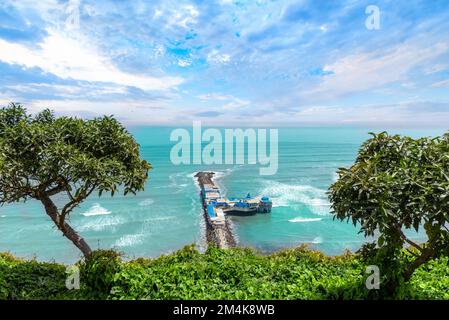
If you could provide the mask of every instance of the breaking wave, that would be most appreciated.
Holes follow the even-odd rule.
[[[318,188],[307,185],[294,185],[273,181],[265,181],[266,185],[262,190],[261,195],[265,195],[270,197],[273,203],[273,207],[288,207],[293,205],[302,204],[307,205],[314,214],[321,215],[329,215],[330,205],[327,199],[326,191]]]
[[[319,237],[315,237],[312,241],[311,243],[314,244],[321,244],[323,241],[322,237],[318,236]]]
[[[222,171],[215,171],[214,178],[214,179],[218,180],[230,175],[236,168],[236,167],[232,168],[228,168]]]
[[[334,173],[333,171],[332,178],[332,182],[337,182],[339,177],[339,175],[337,171],[335,171]]]
[[[95,203],[89,210],[83,213],[80,213],[84,216],[89,216],[104,215],[111,214],[111,211],[108,210],[102,207],[99,203]]]
[[[150,198],[146,198],[148,199],[145,199],[139,202],[138,205],[141,206],[149,206],[153,204],[154,202],[154,200]]]
[[[294,218],[287,221],[294,223],[309,222],[320,221],[323,219],[321,218],[307,218],[298,217]]]
[[[98,216],[98,217],[91,219],[86,219],[87,221],[82,224],[78,227],[77,227],[81,232],[86,231],[101,231],[107,229],[115,229],[119,226],[123,224],[125,222],[123,217],[119,216]]]
[[[143,240],[145,236],[142,234],[129,234],[123,236],[114,243],[114,246],[117,247],[129,247],[142,243]]]

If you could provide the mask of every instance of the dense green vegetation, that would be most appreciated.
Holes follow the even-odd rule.
[[[115,251],[95,251],[87,262],[79,261],[81,290],[67,290],[65,286],[66,276],[66,266],[59,264],[20,260],[8,254],[0,254],[0,299],[7,299],[372,299],[381,298],[412,299],[449,299],[449,261],[447,257],[435,259],[417,269],[408,283],[403,284],[394,296],[384,296],[381,290],[367,290],[365,286],[366,266],[360,256],[350,253],[336,257],[330,257],[303,247],[281,251],[267,256],[258,254],[248,249],[234,249],[224,250],[211,248],[204,253],[200,253],[192,247],[186,247],[178,252],[155,259],[139,259],[132,261],[123,261]]]

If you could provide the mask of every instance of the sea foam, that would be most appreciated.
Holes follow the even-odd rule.
[[[111,211],[108,210],[102,207],[99,203],[95,203],[89,210],[83,213],[80,213],[84,216],[89,216],[104,215],[111,214]]]
[[[82,232],[87,231],[102,231],[108,229],[114,231],[116,230],[118,226],[122,225],[125,222],[123,218],[124,217],[111,215],[101,216],[101,215],[94,218],[88,219],[83,219],[83,223],[79,226],[78,225],[77,229]]]
[[[144,236],[143,234],[130,234],[122,236],[119,240],[117,240],[114,245],[116,247],[131,247],[134,245],[142,243]]]
[[[323,241],[322,237],[318,236],[319,237],[316,237],[313,239],[311,243],[314,244],[319,244],[323,243]]]
[[[329,215],[329,203],[326,196],[326,191],[309,185],[295,185],[283,183],[276,181],[265,180],[265,186],[260,195],[265,195],[270,197],[274,207],[289,207],[296,204],[303,204],[309,207],[314,214],[321,215]]]
[[[323,219],[321,218],[309,218],[298,217],[294,218],[287,221],[294,223],[309,222],[320,221]]]
[[[145,199],[139,202],[138,205],[141,206],[149,206],[153,204],[154,202],[154,200],[150,198],[146,198],[148,199]]]

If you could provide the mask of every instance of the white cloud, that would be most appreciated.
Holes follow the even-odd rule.
[[[320,26],[319,29],[323,32],[329,31],[328,30],[328,26],[324,24]]]
[[[166,7],[156,8],[154,12],[154,18],[162,18],[166,17],[166,26],[169,27],[174,27],[172,26],[180,27],[185,29],[189,29],[198,22],[197,19],[200,13],[196,7],[190,4],[181,6],[177,3],[173,5],[164,5]]]
[[[93,6],[86,4],[83,8],[85,13],[89,16],[93,17],[97,15],[98,15],[98,14]]]
[[[234,110],[249,106],[252,103],[248,100],[244,100],[236,98],[223,106],[222,108],[226,110]]]
[[[55,93],[67,94],[72,95],[81,93],[83,90],[83,88],[78,86],[63,85],[59,85],[43,83],[27,83],[29,84],[24,84],[12,85],[4,86],[8,89],[16,91],[23,93],[37,93],[42,92],[42,90],[50,89]]]
[[[424,71],[426,75],[429,75],[434,74],[443,71],[447,70],[449,67],[449,65],[447,64],[437,64],[426,68]]]
[[[223,101],[227,102],[222,106],[222,109],[227,110],[233,110],[245,107],[250,105],[252,101],[242,99],[231,95],[226,95],[218,93],[209,93],[207,94],[203,94],[196,97],[200,99],[200,100],[207,101]]]
[[[0,39],[0,60],[9,64],[17,64],[29,68],[38,67],[46,72],[51,73],[63,79],[70,79],[97,82],[113,83],[118,85],[135,87],[146,91],[153,90],[166,90],[180,84],[183,80],[178,77],[163,77],[159,78],[150,76],[127,73],[120,70],[112,64],[109,58],[99,53],[96,48],[84,39],[75,40],[53,30],[48,30],[49,36],[38,45],[38,49],[33,50],[21,44],[13,43]]]
[[[220,52],[216,50],[212,50],[207,56],[207,61],[210,63],[222,64],[226,64],[230,62],[231,60],[231,56],[228,54],[224,54],[218,53]]]
[[[219,4],[222,5],[226,5],[233,4],[233,0],[219,0]]]
[[[70,85],[64,85],[44,83],[27,83],[29,84],[8,85],[4,88],[17,92],[29,94],[32,93],[42,93],[51,92],[52,95],[61,97],[66,98],[72,98],[80,95],[81,94],[86,97],[88,96],[93,97],[98,97],[102,95],[117,94],[126,94],[127,90],[126,87],[120,86],[106,86],[104,85],[100,86],[88,84],[83,84],[78,86]]]
[[[344,124],[367,125],[380,125],[393,127],[397,125],[402,126],[424,126],[433,125],[438,126],[445,125],[449,119],[449,111],[448,104],[443,103],[437,104],[432,102],[422,101],[411,101],[392,104],[372,104],[352,106],[311,106],[305,107],[301,110],[290,115],[290,119],[284,119],[285,123],[293,121],[297,123],[326,124]]]
[[[449,87],[449,79],[445,79],[447,80],[443,80],[432,84],[431,87],[438,88]]]
[[[326,65],[322,70],[334,73],[326,76],[325,76],[318,86],[308,91],[302,92],[307,96],[312,96],[323,95],[328,97],[345,95],[345,94],[364,91],[381,87],[387,84],[402,80],[406,80],[408,73],[412,68],[417,66],[448,51],[449,49],[449,44],[440,42],[427,47],[409,44],[402,44],[398,46],[386,53],[378,52],[353,54],[342,58],[331,64]]]
[[[202,94],[198,96],[197,97],[201,100],[231,100],[236,99],[231,95],[226,95],[218,93],[209,93],[205,94]]]
[[[64,10],[65,6],[60,4],[57,0],[42,0],[38,1],[30,0],[22,0],[20,1],[14,1],[14,2],[10,4],[12,5],[21,11],[30,10],[30,8],[32,8],[38,12],[41,16],[47,14],[52,11],[57,10]]]
[[[182,12],[177,12],[175,16],[178,25],[183,27],[185,28],[189,28],[191,24],[192,25],[197,23],[197,18],[199,15],[199,11],[192,5],[187,5],[183,7],[182,8]]]
[[[30,107],[36,112],[48,107],[58,112],[67,112],[88,111],[100,114],[124,114],[129,113],[132,108],[144,108],[148,107],[150,108],[148,103],[141,101],[126,100],[114,102],[110,100],[106,103],[99,101],[92,101],[79,99],[81,100],[34,100],[30,103]]]
[[[16,101],[13,99],[5,99],[0,97],[0,107],[2,107],[6,106],[10,103]]]
[[[36,113],[46,108],[52,109],[59,115],[66,115],[87,118],[105,115],[113,115],[122,122],[127,124],[140,123],[170,123],[178,112],[170,108],[166,101],[145,101],[129,99],[122,99],[118,101],[91,101],[83,98],[81,99],[51,100],[35,100],[29,101],[26,105],[27,109],[32,113]]]
[[[154,18],[157,18],[162,16],[163,15],[163,11],[157,8],[154,10]]]
[[[178,59],[178,63],[177,61],[178,66],[182,67],[186,67],[191,65],[192,63],[192,61],[187,59]]]

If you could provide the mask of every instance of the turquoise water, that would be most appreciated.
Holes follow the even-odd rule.
[[[204,225],[202,220],[198,189],[193,178],[194,173],[200,170],[216,171],[219,184],[228,197],[243,197],[249,192],[255,196],[267,195],[272,199],[274,207],[271,214],[243,217],[232,217],[233,227],[240,245],[253,247],[265,252],[298,245],[302,243],[310,243],[312,247],[332,255],[342,253],[345,249],[356,250],[363,244],[364,239],[352,225],[332,220],[326,194],[327,187],[336,180],[336,168],[349,165],[354,161],[360,144],[369,137],[367,129],[339,128],[311,128],[279,129],[279,169],[274,176],[259,176],[259,165],[173,165],[170,160],[170,149],[175,144],[168,139],[173,128],[140,127],[130,129],[141,146],[142,157],[148,160],[153,166],[145,191],[133,196],[92,196],[73,212],[70,218],[71,225],[83,235],[93,248],[115,248],[125,253],[126,258],[142,256],[154,257],[171,252],[191,243],[197,243],[200,248],[204,248]],[[29,201],[0,208],[0,251],[9,251],[21,257],[36,257],[40,260],[53,260],[69,263],[76,261],[80,256],[78,250],[56,230],[51,221],[46,215],[40,203]],[[410,135],[415,137],[441,134],[443,130],[394,130],[394,132]],[[61,204],[63,199],[54,199]]]

